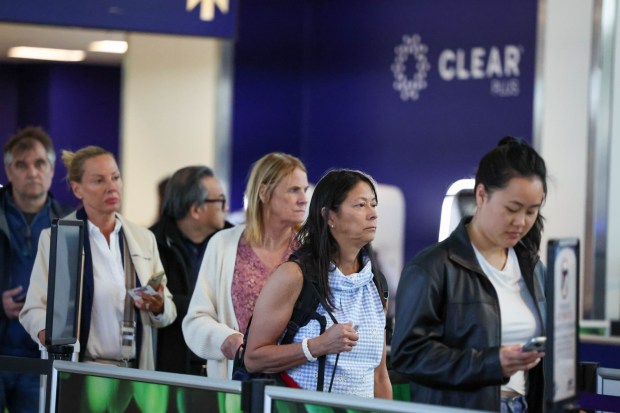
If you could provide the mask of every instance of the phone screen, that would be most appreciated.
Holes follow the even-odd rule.
[[[161,271],[151,276],[149,280],[147,285],[151,286],[155,291],[159,286],[160,285],[164,275],[164,271]]]
[[[526,351],[544,351],[545,347],[546,337],[535,337],[531,339],[521,348],[521,351],[525,352]]]
[[[27,293],[28,292],[24,290],[18,294],[12,297],[12,300],[15,302],[24,302],[26,298]]]

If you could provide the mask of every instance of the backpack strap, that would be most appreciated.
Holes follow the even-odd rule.
[[[293,339],[299,330],[306,325],[312,319],[317,319],[317,316],[324,318],[316,312],[318,305],[320,302],[316,287],[309,279],[304,276],[302,289],[299,296],[294,305],[293,311],[291,318],[286,327],[286,329],[280,341],[280,344],[289,344],[293,342]]]
[[[253,315],[249,319],[243,337],[242,344],[238,348],[235,354],[235,357],[233,361],[233,372],[232,376],[233,380],[239,380],[243,381],[251,378],[245,367],[245,363],[244,358],[245,354],[245,350],[247,346],[247,342]],[[235,377],[235,373],[239,373],[242,374],[238,377]],[[247,377],[243,376],[246,373]]]
[[[371,269],[374,275],[373,280],[381,296],[382,302],[385,307],[385,303],[389,296],[389,289],[386,277],[384,275],[374,264],[374,261]]]
[[[317,391],[324,391],[324,379],[326,359],[326,355],[322,355],[324,356],[318,357],[319,361],[317,382]],[[332,320],[333,324],[339,324],[331,312],[324,298],[320,293],[314,284],[315,283],[310,283],[310,284],[319,300],[322,305]],[[340,353],[337,353],[335,361],[334,366],[331,377],[328,392],[331,392],[332,387],[335,376],[336,369],[338,362]],[[325,317],[321,316],[317,313],[316,314],[324,321],[321,325],[321,335],[325,330],[326,325],[325,321]]]
[[[304,265],[298,260],[290,260],[297,264],[302,271],[303,281],[302,290],[294,306],[293,313],[279,344],[290,344],[295,336],[301,328],[308,324],[309,320],[318,320],[320,328],[320,334],[324,334],[326,327],[326,318],[317,312],[319,302],[327,312],[334,324],[338,323],[334,316],[330,311],[325,299],[319,290],[315,282],[306,276],[307,272]],[[317,391],[324,391],[324,380],[326,360],[326,355],[321,355],[318,359]],[[331,391],[334,375],[332,374],[329,390]],[[337,355],[334,371],[338,360],[339,355]]]

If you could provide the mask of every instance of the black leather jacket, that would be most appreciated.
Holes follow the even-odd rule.
[[[404,267],[398,288],[394,331],[391,356],[392,364],[396,370],[410,378],[412,401],[416,402],[494,411],[500,411],[500,386],[508,381],[502,373],[499,357],[501,342],[501,319],[498,298],[495,290],[479,265],[465,227],[471,218],[463,219],[449,238],[422,251]],[[520,243],[515,248],[523,278],[538,307],[537,316],[543,326],[545,321],[544,269],[537,256],[528,252]],[[543,362],[529,372],[528,404],[530,413],[542,411],[543,399]]]

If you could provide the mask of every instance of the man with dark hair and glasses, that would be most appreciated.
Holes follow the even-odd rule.
[[[49,191],[54,173],[55,153],[51,138],[41,127],[28,127],[18,131],[4,145],[4,165],[9,184],[0,189],[0,292],[2,296],[2,306],[0,306],[0,355],[36,358],[40,357],[39,345],[34,342],[19,321],[18,317],[21,310],[30,284],[30,278],[37,251],[39,236],[42,230],[51,226],[52,219],[62,217],[70,212],[68,208],[55,201]],[[4,412],[5,408],[10,412],[37,412],[39,408],[39,384],[40,378],[38,374],[28,374],[12,371],[1,371],[0,376],[0,412]]]
[[[217,231],[233,226],[224,219],[227,209],[226,199],[220,182],[208,166],[189,166],[178,170],[170,178],[165,188],[161,218],[151,229],[155,235],[161,260],[168,278],[167,286],[173,295],[173,299],[177,309],[177,318],[173,324],[158,331],[158,338],[156,362],[156,369],[162,371],[200,375],[204,374],[205,361],[192,353],[185,343],[181,327],[182,321],[186,313],[195,286],[198,273],[208,242]]]

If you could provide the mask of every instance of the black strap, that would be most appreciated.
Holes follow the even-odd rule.
[[[305,277],[304,269],[300,263],[296,262],[302,270],[302,274],[304,274],[302,290],[297,300],[290,320],[279,344],[290,344],[300,328],[306,325],[310,319],[314,319],[318,321],[320,328],[320,335],[325,332],[327,323],[325,317],[317,312],[318,304],[321,304],[334,324],[338,324],[338,322],[330,310],[325,299],[316,286],[311,280]],[[234,361],[233,372],[241,371],[245,371],[244,355],[247,344],[248,336],[252,320],[252,315],[248,321],[242,344],[237,350]],[[326,361],[326,355],[321,355],[318,359],[317,391],[324,391],[324,380]],[[331,392],[339,357],[337,353],[328,391]]]
[[[371,271],[372,271],[374,276],[373,280],[378,290],[382,292],[382,301],[384,306],[389,297],[389,289],[386,277],[376,266],[372,265]]]
[[[324,379],[326,359],[326,355],[322,355],[324,356],[319,357],[318,375],[317,382],[317,391],[324,391]],[[310,283],[316,294],[321,304],[332,320],[333,324],[338,324],[338,322],[334,316],[331,312],[324,298],[320,293],[314,284],[315,283],[310,282]],[[337,353],[330,381],[328,392],[331,392],[340,353]],[[325,318],[322,316],[323,322],[321,326],[321,335],[325,330]]]
[[[245,368],[244,356],[245,350],[247,346],[247,341],[251,323],[253,316],[251,315],[248,321],[245,332],[244,332],[242,344],[238,348],[236,352],[233,364],[233,372],[239,367]]]
[[[280,341],[280,344],[288,344],[292,343],[294,338],[301,327],[305,326],[312,319],[316,319],[317,315],[316,310],[320,302],[319,296],[316,292],[316,287],[312,288],[309,284],[313,282],[304,276],[302,289],[296,301],[289,321],[287,324],[286,329]]]
[[[317,387],[317,391],[324,391],[324,380],[326,360],[326,355],[321,355],[323,356],[318,357],[318,364]],[[325,317],[320,316],[317,312],[317,319],[319,323],[320,327],[320,334],[323,334],[326,328],[326,321]]]

